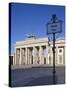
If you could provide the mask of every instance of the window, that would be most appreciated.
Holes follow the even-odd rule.
[[[60,48],[59,52],[61,53],[62,51]]]

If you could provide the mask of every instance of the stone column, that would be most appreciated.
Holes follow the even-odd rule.
[[[51,49],[49,45],[48,53],[48,64],[50,64],[50,61],[49,60],[51,59],[50,55],[51,51]]]
[[[28,51],[27,56],[28,54],[27,58],[28,57],[27,59],[29,65],[30,64],[29,60],[30,61],[29,51],[29,47],[27,53]]]
[[[64,55],[64,48],[62,48],[62,63],[63,65]]]
[[[25,52],[23,48],[21,50],[21,64],[24,65],[25,63]]]
[[[23,49],[21,49],[21,63],[23,66]]]
[[[15,63],[17,66],[17,47],[15,50]]]
[[[33,64],[37,64],[37,59],[36,61],[37,55],[36,57],[37,52],[36,47],[33,47]]]
[[[25,49],[25,64],[28,64],[28,56],[27,53],[28,55],[27,50],[27,46]]]
[[[14,63],[16,66],[16,47],[15,50],[15,63]]]
[[[29,60],[30,60],[29,64],[31,64],[32,58],[32,50],[30,48],[29,53]]]
[[[49,54],[51,66],[53,63],[53,53],[51,45],[50,47],[50,54]],[[48,58],[48,60],[49,60],[49,59]]]
[[[44,52],[43,47],[40,46],[39,49],[39,54],[40,60],[40,64],[44,64]]]
[[[16,49],[16,64],[19,65],[19,51],[20,50]]]
[[[64,45],[63,52],[63,64],[65,64],[65,47]]]
[[[25,64],[25,47],[23,50],[23,64]]]
[[[56,46],[55,57],[55,63],[58,64],[59,63],[58,60],[58,46]]]
[[[21,47],[20,50],[20,58],[19,63],[21,66]]]
[[[51,63],[53,66],[53,52],[52,48],[54,47],[51,47],[51,55],[50,53],[51,59]]]
[[[15,65],[15,52],[13,55],[13,65]]]
[[[46,46],[46,64],[49,64],[49,54],[48,51],[49,53],[48,49],[49,51],[49,46],[47,44]]]

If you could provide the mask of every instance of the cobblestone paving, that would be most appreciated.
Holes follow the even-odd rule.
[[[53,68],[51,67],[36,67],[38,68],[33,68],[21,69],[23,68],[18,69],[14,69],[14,71],[12,68],[11,73],[11,86],[15,87],[24,86],[30,86],[43,85],[52,85],[53,83],[53,75],[52,71],[53,73]],[[59,84],[64,84],[65,82],[65,67],[64,66],[62,67],[56,67],[56,82],[54,83]]]

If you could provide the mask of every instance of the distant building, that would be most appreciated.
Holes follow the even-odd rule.
[[[28,36],[28,38],[23,41],[20,41],[16,42],[15,47],[15,53],[13,57],[14,58],[13,61],[13,65],[21,65],[36,64],[36,65],[39,64],[47,64],[52,65],[53,63],[53,53],[52,49],[53,45],[53,42],[49,42],[48,38],[39,38],[39,39],[34,36]],[[63,39],[57,39],[55,43],[55,61],[56,65],[64,65],[65,63],[65,40]]]

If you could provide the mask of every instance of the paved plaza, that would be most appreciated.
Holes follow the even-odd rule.
[[[15,87],[24,86],[29,86],[44,85],[52,85],[53,83],[53,75],[52,71],[53,73],[53,68],[51,67],[40,67],[26,68],[26,69],[21,67],[21,68],[16,69],[18,68],[16,68],[11,70],[11,86]],[[57,66],[56,69],[56,79],[55,83],[58,84],[64,84],[65,82],[65,67],[63,66]]]

